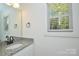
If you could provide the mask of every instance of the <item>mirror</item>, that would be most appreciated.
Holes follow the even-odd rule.
[[[21,10],[18,8],[16,8],[20,6],[16,5],[17,6],[13,5],[9,6],[9,3],[8,5],[3,3],[0,3],[0,40],[2,40],[2,41],[6,39],[6,37],[5,39],[6,35],[11,36],[19,36],[17,37],[21,36],[21,31],[22,33],[21,26]],[[12,8],[12,6],[13,6],[13,7]],[[14,7],[15,7],[15,8],[14,9]]]

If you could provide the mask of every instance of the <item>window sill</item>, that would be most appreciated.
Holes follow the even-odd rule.
[[[73,29],[60,29],[52,30],[48,29],[48,32],[73,32]]]

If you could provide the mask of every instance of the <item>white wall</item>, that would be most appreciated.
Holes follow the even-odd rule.
[[[72,4],[73,17],[72,21],[73,19],[73,32],[47,32],[47,6],[44,2],[43,4],[41,3],[31,3],[33,4],[29,3],[31,4],[22,4],[23,12],[22,10],[23,19],[22,17],[23,25],[22,23],[23,27],[23,37],[30,37],[34,38],[35,42],[34,41],[35,45],[35,55],[41,55],[39,56],[44,55],[79,55],[79,46],[78,48],[79,42],[79,37],[78,39],[79,35],[79,22],[78,18],[79,20],[78,14],[79,16],[79,11],[78,4]],[[26,24],[29,20],[31,24],[31,27],[30,28],[26,28]],[[49,37],[50,36],[52,37]]]

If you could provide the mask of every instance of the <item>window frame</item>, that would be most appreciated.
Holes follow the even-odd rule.
[[[51,31],[50,26],[50,20],[51,22],[50,17],[48,12],[49,10],[48,4],[49,4],[51,3],[47,3],[47,31],[50,32],[73,32],[73,25],[72,12],[72,3],[68,3],[69,5],[69,13],[65,15],[62,16],[69,16],[69,29],[52,29]],[[53,4],[53,3],[52,2],[52,4]],[[53,18],[53,17],[52,16],[52,18]]]

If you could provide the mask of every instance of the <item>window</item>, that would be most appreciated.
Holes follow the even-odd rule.
[[[46,4],[48,5],[48,31],[72,31],[72,4],[66,3],[50,3]]]

